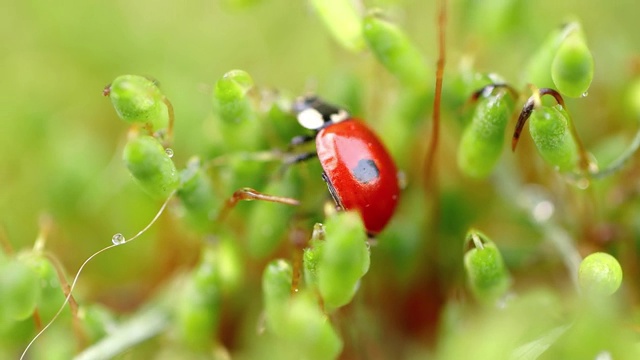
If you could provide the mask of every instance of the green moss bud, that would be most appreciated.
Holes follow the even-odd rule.
[[[263,298],[265,309],[265,314],[267,327],[276,333],[280,333],[284,317],[289,306],[292,283],[293,270],[291,264],[284,260],[280,259],[272,261],[268,264],[264,271],[262,279]]]
[[[221,79],[216,82],[213,93],[213,107],[218,121],[216,124],[219,131],[219,142],[221,143],[223,152],[236,151],[253,151],[258,149],[264,136],[261,136],[261,129],[250,98],[249,93],[254,87],[253,80],[249,74],[242,70],[233,70],[226,73]]]
[[[558,49],[565,39],[571,34],[581,32],[581,25],[577,22],[571,22],[553,30],[551,34],[546,39],[536,53],[530,58],[528,63],[525,68],[525,82],[533,84],[539,88],[554,88],[554,83],[551,73],[552,65],[557,54]]]
[[[0,322],[24,320],[33,314],[40,296],[40,286],[37,274],[25,263],[16,259],[10,259],[0,264]]]
[[[287,312],[282,321],[282,325],[281,332],[276,334],[289,343],[292,357],[290,358],[307,359],[333,359],[337,358],[341,351],[343,346],[342,341],[320,308],[317,299],[310,293],[302,293],[293,297],[288,304]]]
[[[56,269],[48,258],[36,252],[31,252],[20,256],[20,261],[24,261],[35,273],[39,281],[40,293],[39,299],[37,306],[41,319],[51,319],[57,312],[64,301],[66,296],[60,283]],[[67,315],[70,313],[68,307],[62,313]]]
[[[179,175],[172,160],[158,140],[150,136],[139,136],[128,141],[123,152],[123,160],[136,181],[148,194],[155,198],[161,199],[165,198],[179,186]]]
[[[571,171],[577,166],[579,157],[577,144],[569,128],[569,118],[565,111],[561,105],[556,105],[552,107],[544,106],[534,109],[531,114],[529,121],[529,128],[531,136],[540,154],[545,161],[562,172]]]
[[[470,230],[467,235],[465,242],[466,246],[469,250],[464,254],[464,265],[467,276],[467,282],[469,287],[474,295],[479,301],[489,303],[493,302],[505,294],[509,287],[511,282],[508,271],[505,266],[500,252],[493,242],[485,235],[475,230]]]
[[[557,51],[552,64],[551,73],[553,81],[560,93],[567,96],[574,97],[581,97],[586,93],[592,81],[594,72],[594,61],[590,51],[581,33],[577,32],[573,32],[562,42]]]
[[[623,274],[621,267],[616,258],[606,253],[600,252],[588,255],[580,264],[578,276],[580,287],[587,295],[606,296],[615,293],[619,288],[622,282]]]
[[[242,70],[233,70],[226,73],[221,79],[216,82],[213,94],[214,109],[223,121],[230,123],[238,123],[253,118],[253,111],[250,103],[247,98],[247,94],[254,86],[253,80],[249,74]]]
[[[370,13],[363,19],[363,32],[368,45],[380,63],[404,85],[419,89],[424,89],[430,85],[428,68],[425,64],[423,57],[419,50],[399,27],[392,23],[382,19],[374,13]]]
[[[369,250],[366,241],[365,229],[360,218],[356,213],[348,212],[342,212],[326,221],[326,238],[321,257],[317,266],[318,286],[321,295],[328,310],[334,309],[349,303],[355,294],[361,277],[368,271],[370,260]]]
[[[459,168],[468,176],[475,178],[484,178],[492,172],[502,152],[504,145],[504,132],[513,110],[514,103],[504,90],[497,94],[479,99],[470,124],[464,130],[458,150],[457,159]]]
[[[116,111],[120,118],[129,123],[150,123],[154,131],[168,127],[169,115],[167,106],[164,102],[164,96],[156,84],[152,81],[144,77],[135,75],[124,75],[116,78],[106,90]]]
[[[180,173],[181,185],[177,193],[185,209],[188,218],[199,231],[207,232],[211,227],[215,212],[219,207],[222,201],[214,193],[210,179],[201,167],[199,159],[195,158],[190,160],[186,168]]]

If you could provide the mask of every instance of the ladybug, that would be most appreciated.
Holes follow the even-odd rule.
[[[338,210],[353,210],[359,212],[368,234],[371,238],[384,229],[393,215],[399,198],[399,188],[396,165],[378,136],[361,120],[351,117],[347,111],[328,104],[313,95],[297,99],[293,105],[293,111],[300,125],[314,131],[314,135],[295,138],[291,142],[294,145],[315,139],[316,147],[316,154],[304,154],[296,160],[303,160],[317,155],[323,169],[322,177],[326,183]]]

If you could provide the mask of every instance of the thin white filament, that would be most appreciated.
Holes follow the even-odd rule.
[[[23,360],[30,348],[41,335],[51,326],[67,305],[81,273],[84,268],[93,258],[102,253],[115,247],[124,245],[133,241],[148,230],[157,220],[164,211],[168,203],[175,193],[175,189],[165,201],[149,224],[130,239],[126,239],[123,243],[110,245],[96,252],[86,259],[79,268],[69,289],[69,291],[62,305],[52,319],[48,322],[46,326],[41,329],[28,344],[22,354],[19,360]]]

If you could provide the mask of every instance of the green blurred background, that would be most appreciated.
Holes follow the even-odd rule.
[[[0,233],[18,250],[32,245],[38,233],[38,220],[44,213],[54,219],[54,227],[48,237],[47,248],[60,259],[69,273],[74,273],[85,258],[110,243],[111,236],[119,231],[129,238],[147,224],[159,207],[132,182],[120,159],[128,126],[117,118],[109,100],[101,96],[102,88],[120,74],[140,74],[156,78],[176,110],[174,161],[181,168],[191,155],[206,153],[210,125],[212,84],[230,69],[243,69],[250,73],[259,87],[297,94],[314,91],[331,98],[331,92],[343,88],[345,79],[355,79],[365,103],[362,111],[375,128],[380,112],[397,92],[397,85],[368,52],[354,54],[338,46],[305,1],[276,0],[248,1],[192,1],[188,2],[126,1],[55,2],[26,0],[6,3],[0,17],[0,145],[0,185]],[[522,67],[551,30],[573,15],[581,19],[596,65],[594,81],[586,99],[567,101],[586,146],[591,149],[619,133],[634,133],[638,120],[624,105],[624,92],[637,72],[640,43],[637,28],[638,1],[627,0],[611,2],[560,1],[521,2],[508,23],[495,23],[489,15],[476,13],[476,0],[449,1],[447,76],[453,77],[462,58],[473,58],[477,70],[498,73],[519,86]],[[168,273],[195,262],[195,235],[175,218],[166,216],[138,241],[100,256],[86,268],[77,290],[84,300],[105,303],[119,311],[133,310]],[[362,2],[368,8],[380,6],[418,45],[434,72],[436,57],[436,2],[378,0]],[[444,186],[463,209],[476,213],[487,197],[464,199],[474,185],[486,190],[483,184],[465,182],[446,161],[453,159],[458,128],[455,124],[455,108],[445,112],[445,137],[440,163],[451,185]],[[508,228],[498,203],[489,214],[470,216],[497,232],[503,231],[509,235],[524,232]],[[415,144],[426,143],[429,115],[416,131]],[[415,164],[405,164],[415,176]]]

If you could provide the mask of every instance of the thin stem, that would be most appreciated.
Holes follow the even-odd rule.
[[[64,268],[58,259],[53,255],[45,252],[44,255],[51,263],[55,271],[63,293],[68,300],[69,307],[73,321],[73,329],[79,342],[79,347],[80,349],[87,345],[88,338],[80,322],[78,314],[79,307],[71,292],[71,288],[66,278]]]
[[[632,156],[637,152],[640,147],[640,128],[636,133],[636,134],[632,142],[622,154],[608,166],[605,169],[593,171],[590,172],[590,176],[594,179],[600,179],[605,178],[614,174],[619,171]]]
[[[53,220],[50,215],[46,214],[40,215],[39,224],[39,232],[33,247],[33,251],[37,253],[44,251],[45,245],[53,226]]]
[[[5,254],[9,255],[13,254],[13,248],[8,238],[5,226],[1,224],[0,225],[0,246]]]
[[[282,197],[261,193],[256,190],[249,188],[241,188],[243,189],[236,190],[230,198],[228,198],[223,208],[216,219],[216,222],[221,223],[232,209],[236,206],[239,201],[248,201],[259,200],[280,203],[295,206],[299,205],[299,201],[295,199],[286,197]]]
[[[175,119],[175,115],[174,108],[172,104],[166,96],[163,96],[163,101],[164,103],[167,107],[169,119],[168,118],[167,140],[169,144],[173,141],[173,131]]]
[[[446,60],[446,0],[441,0],[439,4],[438,29],[438,45],[439,57],[437,62],[436,79],[434,101],[431,139],[425,162],[425,182],[435,189],[437,183],[435,165],[436,156],[439,140],[441,110],[442,88],[444,71]]]

